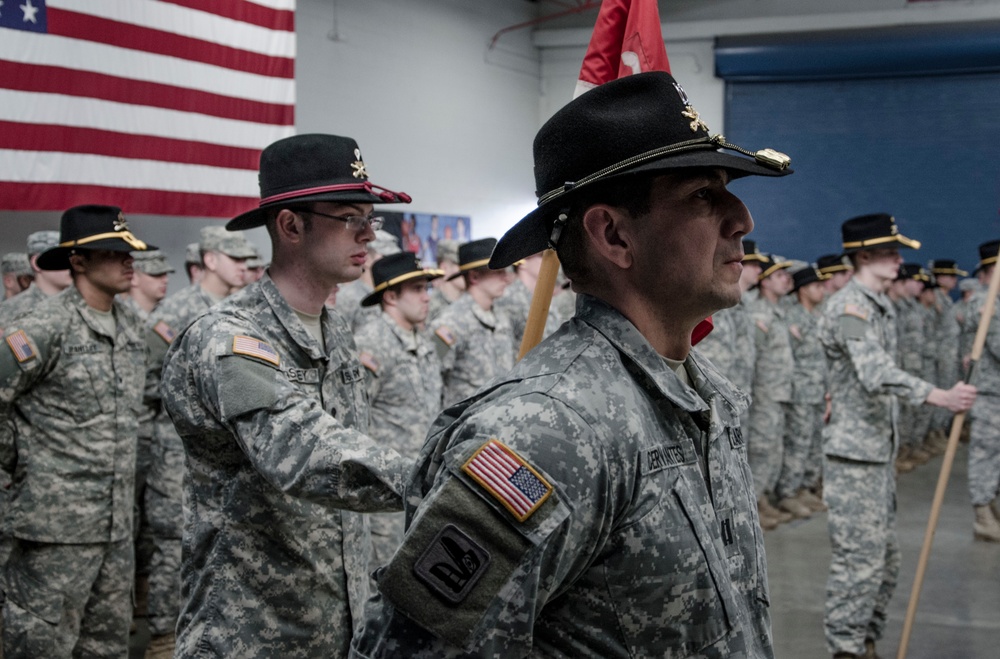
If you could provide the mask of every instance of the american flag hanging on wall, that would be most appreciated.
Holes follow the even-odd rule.
[[[62,210],[81,203],[117,204],[128,213],[230,217],[258,203],[257,170],[261,148],[294,132],[295,0],[0,0],[0,210]]]

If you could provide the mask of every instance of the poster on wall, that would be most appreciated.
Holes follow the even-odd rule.
[[[445,215],[441,214],[385,212],[379,212],[385,219],[385,230],[396,236],[402,249],[417,254],[421,261],[427,264],[437,263],[437,245],[440,240],[455,240],[460,243],[469,242],[471,234],[471,218],[467,216]]]

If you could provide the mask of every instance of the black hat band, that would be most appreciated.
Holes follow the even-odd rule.
[[[119,239],[125,242],[136,250],[143,251],[147,249],[147,244],[137,238],[129,231],[125,230],[98,234],[75,240],[59,243],[58,247],[74,247],[93,242],[106,239]]]
[[[541,206],[570,191],[606,177],[624,169],[628,169],[647,161],[656,159],[665,155],[687,151],[722,148],[729,149],[754,158],[760,164],[780,171],[786,169],[791,161],[788,156],[772,149],[763,149],[755,152],[727,143],[723,135],[719,134],[709,138],[700,138],[657,148],[631,157],[597,171],[575,182],[569,182],[540,196],[537,205]]]

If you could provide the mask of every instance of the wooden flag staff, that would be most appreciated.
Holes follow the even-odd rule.
[[[543,339],[544,330],[560,265],[556,252],[552,249],[546,249],[543,253],[543,258],[532,299],[523,337],[517,359],[521,359]]]
[[[905,659],[912,627],[914,621],[931,548],[946,488],[948,483],[960,433],[966,417],[966,412],[955,414],[935,493],[928,523],[905,619],[897,659]],[[966,382],[972,384],[976,365],[983,351],[989,326],[994,313],[998,289],[1000,289],[1000,254],[998,254],[998,262],[994,267],[980,321],[977,330],[971,354],[971,360],[967,372]]]

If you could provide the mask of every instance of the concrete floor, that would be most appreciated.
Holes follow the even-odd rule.
[[[920,602],[908,648],[907,659],[994,659],[1000,656],[1000,545],[972,541],[972,511],[967,495],[967,457],[964,445],[960,445],[955,459],[921,593]],[[807,520],[790,523],[766,534],[776,659],[821,659],[830,656],[825,649],[822,623],[825,587],[830,557],[825,513]],[[898,479],[898,530],[903,559],[899,588],[890,608],[891,617],[885,638],[877,646],[882,659],[895,659],[942,461],[941,456]],[[141,659],[148,636],[144,619],[131,644],[130,659]]]
[[[994,659],[1000,656],[1000,545],[973,541],[972,512],[967,489],[967,454],[965,445],[959,445],[938,523],[908,647],[907,659]],[[822,620],[830,553],[825,513],[786,525],[766,535],[776,659],[819,659],[830,656],[825,649]],[[894,659],[899,647],[904,621],[943,458],[938,457],[914,471],[900,476],[898,483],[898,532],[903,559],[899,586],[890,608],[890,619],[885,636],[876,648],[883,659]]]

